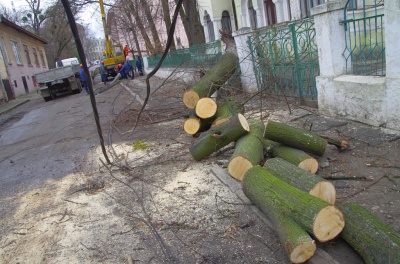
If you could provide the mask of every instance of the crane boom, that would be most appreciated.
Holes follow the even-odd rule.
[[[102,20],[103,28],[105,38],[105,42],[106,50],[105,48],[106,53],[106,57],[110,57],[112,56],[112,52],[111,47],[107,30],[106,19],[104,7],[103,0],[99,0],[101,15]]]
[[[106,17],[104,8],[104,4],[103,0],[99,0],[99,2],[103,27],[104,34],[105,38],[105,49],[103,52],[104,57],[103,59],[104,67],[105,65],[107,71],[107,75],[112,76],[116,76],[117,74],[115,67],[118,64],[123,63],[126,59],[123,53],[123,48],[121,44],[115,43],[111,43],[108,33],[107,28]]]

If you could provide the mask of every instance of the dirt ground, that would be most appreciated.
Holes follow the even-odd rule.
[[[180,80],[170,81],[152,77],[152,96],[135,129],[135,123],[145,95],[144,76],[133,80],[124,80],[119,84],[96,95],[104,141],[112,165],[106,163],[101,150],[88,97],[82,94],[68,96],[46,103],[40,99],[30,102],[0,117],[0,166],[2,173],[0,177],[0,263],[288,263],[283,247],[262,214],[256,213],[252,206],[243,202],[224,180],[228,177],[225,167],[233,150],[228,147],[199,162],[192,160],[189,149],[193,137],[184,132],[182,126],[188,112],[181,100],[184,91],[189,84]],[[290,104],[290,111],[287,103],[280,98],[263,95],[255,97],[246,104],[245,118],[260,118],[264,121],[270,119],[311,130],[325,136],[345,138],[352,145],[348,150],[340,151],[330,145],[323,156],[318,159],[320,166],[317,174],[330,177],[336,188],[338,202],[350,200],[359,202],[400,233],[400,142],[398,133],[374,128],[359,123],[320,116],[316,109]],[[339,238],[317,246],[328,254],[331,261],[318,263],[363,263],[362,259]],[[219,96],[233,95],[244,101],[251,96],[240,92],[240,88],[224,87]],[[50,119],[41,119],[45,113]]]

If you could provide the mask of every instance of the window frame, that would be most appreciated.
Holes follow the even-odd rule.
[[[32,62],[30,57],[29,48],[27,44],[22,44],[25,55],[27,62],[28,65],[31,66],[32,66]]]
[[[1,36],[0,41],[0,52],[2,53],[2,57],[3,57],[5,63],[8,63],[9,61],[7,52],[5,48],[5,43],[4,38],[5,37]]]
[[[14,55],[16,64],[23,65],[23,63],[21,55],[19,46],[17,41],[11,40],[10,41],[11,45]]]
[[[36,66],[40,66],[37,53],[36,48],[32,47],[33,54],[35,63]]]

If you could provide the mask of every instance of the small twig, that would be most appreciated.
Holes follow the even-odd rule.
[[[324,175],[321,175],[319,176],[325,179],[334,180],[351,180],[360,181],[362,180],[371,181],[371,179],[365,176],[354,176],[336,175],[332,175],[328,176]]]
[[[89,248],[81,242],[79,243],[84,246],[86,249],[91,250],[98,250],[95,248]]]
[[[353,193],[346,196],[336,198],[339,200],[346,199],[356,195],[357,194],[361,193],[361,192],[366,190],[368,188],[380,181],[383,177],[387,177],[386,173],[385,175],[380,176],[378,179],[373,182],[369,184],[363,188]]]
[[[391,168],[400,169],[400,166],[396,166],[387,164],[377,165],[379,164],[366,164],[367,167],[371,167],[386,168]]]
[[[28,233],[15,232],[13,232],[13,234],[20,235],[26,235]]]
[[[130,230],[122,232],[120,232],[112,234],[110,235],[112,236],[125,234],[130,232],[134,229],[133,226]]]
[[[88,204],[86,203],[81,203],[72,201],[67,199],[62,199],[65,201],[70,202],[75,204],[86,205]]]

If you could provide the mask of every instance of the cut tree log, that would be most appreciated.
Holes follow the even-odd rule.
[[[283,144],[318,156],[322,156],[324,154],[327,143],[325,139],[314,133],[306,130],[293,127],[286,124],[269,120],[266,125],[264,136],[267,139],[278,142]]]
[[[327,142],[328,144],[336,146],[338,150],[348,149],[350,147],[350,143],[347,141],[343,139],[338,139],[322,136],[320,137],[324,138]]]
[[[318,169],[319,165],[317,160],[303,151],[298,149],[293,148],[270,140],[265,140],[264,142],[267,152],[273,157],[278,157],[283,159],[297,166],[302,169],[311,173],[315,173]]]
[[[212,98],[208,97],[204,97],[204,98],[199,99],[196,105],[195,110],[197,116],[201,118],[206,119],[212,118],[216,114],[217,110],[217,105],[216,101]]]
[[[336,192],[335,188],[333,184],[316,175],[306,171],[281,158],[273,158],[267,160],[264,165],[264,168],[267,168],[273,175],[299,189],[304,191],[329,203],[330,204],[335,204],[336,198]]]
[[[266,169],[259,166],[254,166],[247,171],[243,179],[243,190],[246,196],[253,201],[257,201],[256,205],[263,209],[268,215],[268,211],[278,211],[285,216],[290,217],[297,223],[307,231],[312,234],[321,242],[326,242],[336,237],[343,229],[345,224],[342,212],[338,208],[291,185],[279,179]]]
[[[265,127],[264,123],[258,119],[253,119],[249,121],[250,132],[236,141],[235,150],[228,164],[227,169],[229,174],[234,178],[241,181],[244,175],[248,169],[258,164],[264,159],[263,152],[264,147],[263,143],[264,139],[263,134]]]
[[[260,197],[254,197],[250,200],[255,204],[259,206],[260,210],[264,212],[268,217],[271,221],[278,236],[280,241],[286,252],[291,263],[303,263],[309,259],[313,256],[316,250],[316,244],[315,242],[306,231],[291,218],[283,215],[283,214],[276,210],[272,210],[269,208],[262,208],[263,202],[256,200]]]
[[[194,84],[192,88],[184,93],[183,98],[183,102],[189,109],[193,109],[196,105],[199,99],[205,97],[209,97],[223,85],[233,74],[238,64],[238,60],[236,44],[234,39],[230,31],[225,29],[225,30],[220,31],[221,36],[221,40],[225,43],[226,47],[225,52],[214,66],[210,68],[200,80]]]
[[[214,120],[214,118],[207,119],[203,119],[196,116],[195,111],[192,110],[188,118],[184,121],[183,128],[185,132],[191,135],[208,130],[211,126],[211,124]]]
[[[400,263],[400,234],[395,230],[386,224],[380,219],[368,210],[357,203],[349,202],[345,202],[339,206],[345,216],[346,226],[341,234],[341,235],[363,258],[366,264],[387,263]]]
[[[201,133],[199,137],[193,141],[189,149],[190,152],[193,158],[198,161],[206,157],[216,151],[232,142],[237,140],[249,132],[249,125],[245,117],[241,114],[237,114],[228,121],[221,124],[217,126],[211,127],[208,131]]]
[[[215,116],[215,120],[213,122],[211,126],[215,126],[224,122],[228,120],[235,115],[239,113],[244,114],[245,110],[244,109],[244,105],[235,98],[231,97],[226,99],[226,101],[218,106],[217,112]]]

